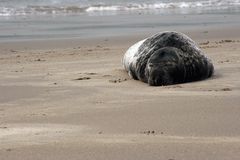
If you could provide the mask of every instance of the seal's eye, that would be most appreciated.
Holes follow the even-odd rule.
[[[151,63],[148,64],[149,67],[153,67],[153,64]]]

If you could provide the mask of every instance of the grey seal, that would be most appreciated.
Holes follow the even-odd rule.
[[[124,55],[122,62],[125,69],[132,78],[145,82],[152,86],[167,85],[190,82],[195,81],[206,79],[212,75],[214,71],[214,67],[211,60],[209,59],[192,39],[185,35],[185,34],[173,31],[164,31],[166,32],[161,32],[147,38],[138,42],[129,48]]]

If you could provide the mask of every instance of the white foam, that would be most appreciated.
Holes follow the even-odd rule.
[[[114,2],[114,1],[110,4],[106,2],[83,3],[82,1],[77,1],[73,3],[68,3],[67,0],[63,0],[60,2],[56,3],[44,1],[43,3],[32,2],[28,4],[24,2],[20,2],[18,1],[15,5],[7,2],[0,2],[0,16],[28,15],[54,14],[65,14],[80,13],[87,12],[85,13],[98,12],[106,12],[129,11],[143,10],[148,11],[161,11],[165,9],[171,9],[169,10],[178,9],[183,9],[181,10],[188,9],[215,9],[213,10],[220,9],[230,9],[232,8],[240,10],[240,0],[206,0],[181,2],[173,0],[166,2],[158,2],[154,1],[150,2],[142,3],[135,2],[131,0],[127,0],[126,3],[120,2]]]
[[[94,6],[92,7],[88,7],[86,10],[86,12],[103,11],[117,11],[122,9],[120,8],[124,9],[120,6],[97,6],[99,7]]]
[[[122,5],[103,6],[99,5],[101,6],[90,7],[85,11],[89,12],[106,11],[113,11],[122,10],[126,11],[131,10],[150,10],[169,9],[178,9],[197,8],[201,8],[205,9],[206,7],[216,9],[217,6],[220,10],[221,8],[236,7],[240,7],[240,0],[203,0],[201,1],[180,2],[167,2],[147,3],[126,3],[125,5],[121,4]]]

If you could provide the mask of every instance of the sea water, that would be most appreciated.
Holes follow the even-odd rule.
[[[142,32],[149,31],[175,30],[181,28],[191,27],[205,25],[220,25],[239,24],[240,18],[240,0],[154,0],[99,0],[16,0],[0,0],[0,41],[22,40],[37,39],[82,38],[100,36],[107,36],[135,34]]]

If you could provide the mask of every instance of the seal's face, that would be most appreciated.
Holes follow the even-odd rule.
[[[173,47],[166,47],[158,50],[154,52],[148,60],[145,72],[148,84],[153,86],[168,85],[178,83],[184,79],[185,73],[185,69],[179,53],[182,51],[178,49]]]

